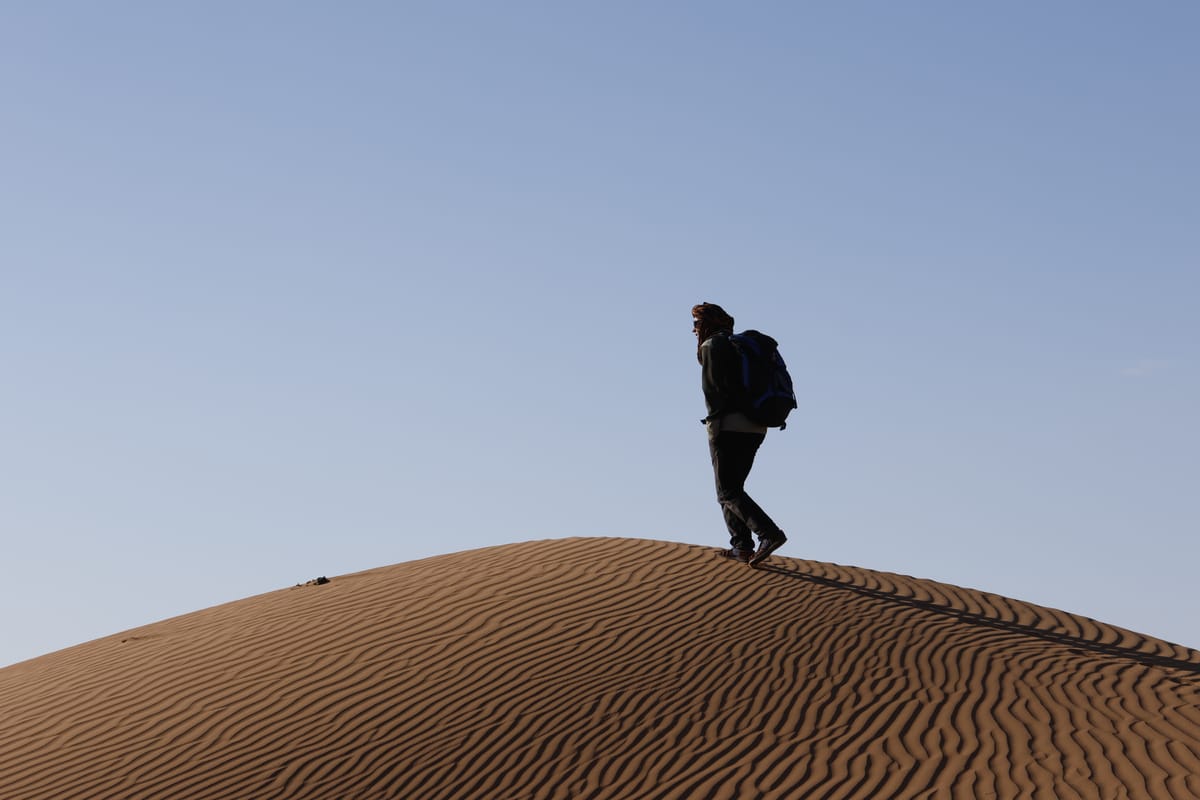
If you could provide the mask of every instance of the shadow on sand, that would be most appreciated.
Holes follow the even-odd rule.
[[[1200,675],[1200,662],[1151,653],[1128,647],[1044,629],[1014,621],[998,619],[986,615],[945,606],[932,601],[903,596],[881,589],[875,589],[836,579],[819,576],[767,563],[757,566],[758,570],[851,592],[884,601],[954,618],[969,624],[987,627],[1025,636],[1034,637],[1082,651],[1131,660],[1145,665],[1176,669]]]

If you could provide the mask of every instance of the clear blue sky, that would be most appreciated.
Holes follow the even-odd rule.
[[[0,518],[4,571],[2,665],[156,620],[305,581],[460,550],[546,537],[618,535],[723,546],[725,535],[711,484],[689,307],[708,300],[781,340],[801,402],[787,431],[768,436],[749,488],[791,536],[782,554],[909,574],[1006,594],[1200,648],[1195,592],[1200,551],[1200,188],[1200,6],[1190,2],[540,3],[9,3],[0,13]]]

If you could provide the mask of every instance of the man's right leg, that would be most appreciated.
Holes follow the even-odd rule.
[[[778,526],[756,502],[746,493],[744,485],[753,465],[755,456],[765,438],[763,434],[723,432],[710,442],[717,485],[717,493],[728,523],[731,517],[739,528],[751,530],[761,537],[772,539],[780,537],[782,533]]]
[[[746,517],[750,506],[762,513],[745,492],[744,485],[753,464],[755,453],[765,437],[759,434],[724,432],[709,441],[717,495],[729,534],[732,548],[749,552],[754,551],[754,541],[751,526],[753,520]]]

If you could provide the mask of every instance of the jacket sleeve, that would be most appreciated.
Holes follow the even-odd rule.
[[[725,336],[713,336],[702,345],[700,349],[702,372],[702,384],[709,420],[721,417],[725,414],[736,410],[736,399],[734,379],[738,363],[736,351]]]

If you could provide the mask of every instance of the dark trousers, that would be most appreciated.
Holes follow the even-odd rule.
[[[742,549],[754,549],[753,533],[773,539],[780,533],[779,528],[755,501],[746,493],[744,485],[753,465],[755,455],[765,438],[765,434],[734,432],[722,432],[709,440],[711,458],[715,477],[717,495],[730,536],[731,547]]]

